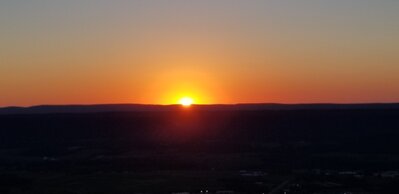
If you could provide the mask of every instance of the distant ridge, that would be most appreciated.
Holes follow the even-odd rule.
[[[181,105],[154,105],[132,104],[96,104],[94,105],[43,105],[28,107],[6,107],[0,108],[0,114],[4,115],[7,114],[39,114],[62,113],[86,113],[109,112],[130,112],[153,111],[170,111],[182,109]],[[289,104],[267,103],[261,104],[223,104],[201,105],[194,105],[190,108],[197,110],[222,111],[243,110],[247,111],[268,110],[338,110],[361,109],[399,109],[399,103],[375,103],[353,104],[332,104],[327,103],[309,104]]]

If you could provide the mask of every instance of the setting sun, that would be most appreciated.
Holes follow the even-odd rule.
[[[194,100],[192,98],[188,97],[184,97],[180,99],[179,102],[182,106],[187,107],[191,106],[192,103],[193,105]]]

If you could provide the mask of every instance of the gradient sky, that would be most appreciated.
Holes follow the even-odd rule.
[[[13,0],[0,2],[0,106],[50,104],[140,103],[173,104],[182,96],[192,96],[197,103],[253,103],[268,102],[291,103],[326,102],[349,103],[372,102],[399,102],[399,0],[216,0],[143,0],[139,1],[119,0]]]

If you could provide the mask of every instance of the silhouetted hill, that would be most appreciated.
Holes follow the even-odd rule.
[[[37,114],[60,113],[88,113],[111,112],[125,112],[158,111],[168,111],[177,110],[181,108],[179,105],[154,105],[132,104],[100,104],[96,105],[44,105],[28,107],[8,107],[0,108],[0,114]],[[266,103],[264,104],[233,104],[229,105],[225,104],[203,105],[193,105],[192,109],[201,110],[219,111],[242,110],[339,110],[362,109],[399,109],[399,103],[381,103],[359,104],[288,104]]]

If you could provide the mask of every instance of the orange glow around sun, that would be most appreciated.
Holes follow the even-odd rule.
[[[179,104],[180,104],[185,107],[187,107],[191,106],[194,102],[194,100],[192,98],[188,97],[184,97],[180,99],[179,100]]]

